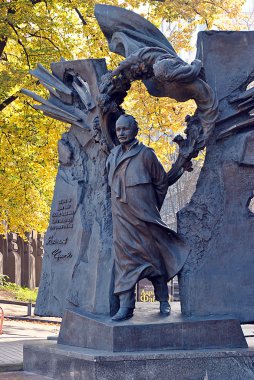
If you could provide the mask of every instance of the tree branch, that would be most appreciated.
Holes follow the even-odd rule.
[[[56,49],[56,50],[60,51],[59,47],[48,37],[39,35],[38,36],[36,31],[35,33],[29,33],[29,37],[26,38],[32,37],[36,37],[36,38],[48,40]]]
[[[16,95],[11,95],[11,96],[4,100],[5,101],[1,103],[0,106],[0,111],[1,111],[10,104],[18,98],[18,96]]]
[[[88,24],[87,23],[84,18],[80,11],[79,12],[78,8],[74,8],[74,9],[78,15],[78,17],[79,17],[81,21],[84,26]]]
[[[19,35],[14,26],[10,21],[7,21],[10,26],[13,30],[18,38],[17,40],[18,44],[22,47],[26,57],[28,67],[29,67],[30,70],[31,68],[29,58],[28,52],[27,52],[26,48],[22,42],[19,37]]]
[[[7,38],[3,38],[0,42],[0,58],[4,50],[7,43]]]

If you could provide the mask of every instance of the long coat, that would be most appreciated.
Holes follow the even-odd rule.
[[[187,257],[189,250],[179,236],[166,225],[162,220],[159,212],[167,192],[167,175],[152,149],[136,141],[127,152],[123,152],[121,145],[114,148],[109,156],[107,163],[108,179],[111,190],[113,226],[113,241],[115,252],[115,294],[117,294],[131,290],[140,279],[161,276],[169,280],[175,276],[181,269]]]

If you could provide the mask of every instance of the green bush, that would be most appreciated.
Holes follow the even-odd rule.
[[[8,281],[8,276],[2,275],[0,275],[0,289],[10,292],[16,300],[27,302],[31,301],[35,302],[37,297],[38,291],[38,289],[34,289],[32,290],[28,288],[19,286],[14,283]]]

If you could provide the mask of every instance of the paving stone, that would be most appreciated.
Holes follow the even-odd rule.
[[[51,336],[57,337],[59,329],[59,325],[49,325],[38,323],[31,322],[27,322],[4,320],[3,333],[0,337],[0,373],[11,371],[18,371],[22,370],[23,366],[23,347],[24,343],[31,342],[35,342],[39,339],[44,339],[46,340],[49,335]]]

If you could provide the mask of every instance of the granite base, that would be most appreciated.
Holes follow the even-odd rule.
[[[185,380],[254,380],[254,350],[250,349],[224,350],[209,350],[155,351],[124,353],[118,353],[73,347],[45,341],[41,343],[24,345],[24,370],[26,371],[48,376],[56,380],[152,380],[156,379]]]
[[[142,305],[137,307],[134,317],[127,321],[113,323],[109,317],[89,314],[78,309],[66,311],[63,320],[57,344],[51,341],[24,345],[24,370],[30,372],[50,377],[56,380],[152,380],[156,379],[187,380],[254,380],[254,350],[248,349],[239,321],[232,319],[197,319],[183,318],[179,310],[172,304],[172,314],[168,317],[160,317],[157,304],[146,306]]]
[[[109,316],[102,316],[86,313],[79,309],[66,310],[63,319],[58,339],[58,343],[67,345],[100,350],[107,350],[113,352],[124,352],[158,350],[180,350],[218,348],[224,349],[229,348],[246,348],[248,347],[239,322],[237,319],[210,317],[212,318],[189,318],[183,317],[179,311],[173,309],[170,316],[162,317],[155,307],[145,308],[140,307],[135,310],[134,317],[126,321],[118,322],[113,322]]]

